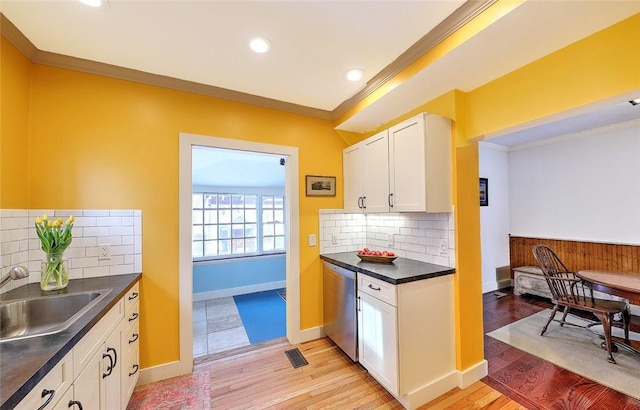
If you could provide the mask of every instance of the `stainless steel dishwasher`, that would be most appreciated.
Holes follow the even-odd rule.
[[[324,261],[323,264],[323,303],[324,331],[326,335],[354,361],[358,361],[357,342],[356,290],[356,272],[348,270]]]

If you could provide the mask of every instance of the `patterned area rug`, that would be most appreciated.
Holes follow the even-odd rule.
[[[552,322],[544,336],[540,336],[540,331],[546,322],[551,311],[547,309],[486,334],[489,336],[541,358],[556,365],[637,399],[640,399],[639,379],[640,371],[640,357],[622,348],[613,355],[618,364],[608,364],[606,357],[606,351],[600,348],[601,339],[596,335],[585,329],[568,326],[561,327],[558,322]],[[570,314],[567,321],[584,327],[588,322]],[[562,313],[558,313],[555,318],[560,318]],[[615,329],[616,334],[621,330]]]
[[[180,410],[199,410],[211,408],[210,393],[210,376],[208,372],[201,372],[189,375],[173,378],[162,381],[141,386],[136,388],[128,405],[127,410],[153,410],[157,409]]]

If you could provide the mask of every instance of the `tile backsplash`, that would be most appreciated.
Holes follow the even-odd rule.
[[[455,267],[455,234],[453,213],[392,213],[370,214],[352,214],[346,213],[342,210],[320,210],[320,253],[350,252],[367,247],[378,250],[391,250],[401,257],[452,267]]]
[[[30,272],[29,278],[9,282],[0,292],[4,292],[28,283],[36,283],[40,281],[41,264],[45,256],[36,233],[34,225],[35,218],[45,214],[51,219],[61,218],[65,220],[72,214],[75,218],[72,242],[65,252],[65,256],[69,270],[69,278],[74,279],[142,272],[142,212],[138,210],[21,210],[1,209],[0,214],[0,266],[3,266],[0,274],[5,275],[8,271],[8,267],[19,265],[27,266]],[[110,245],[110,259],[98,259],[98,250],[100,245]]]

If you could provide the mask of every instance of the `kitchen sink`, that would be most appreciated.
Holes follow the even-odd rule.
[[[2,342],[52,334],[65,330],[96,304],[111,292],[111,289],[81,292],[4,301],[0,301],[0,342]]]

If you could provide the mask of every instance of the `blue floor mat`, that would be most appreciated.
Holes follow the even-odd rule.
[[[285,289],[277,289],[275,290],[265,291],[242,295],[233,296],[235,302],[248,337],[251,344],[254,344],[286,336],[286,317],[285,302],[277,293]]]

